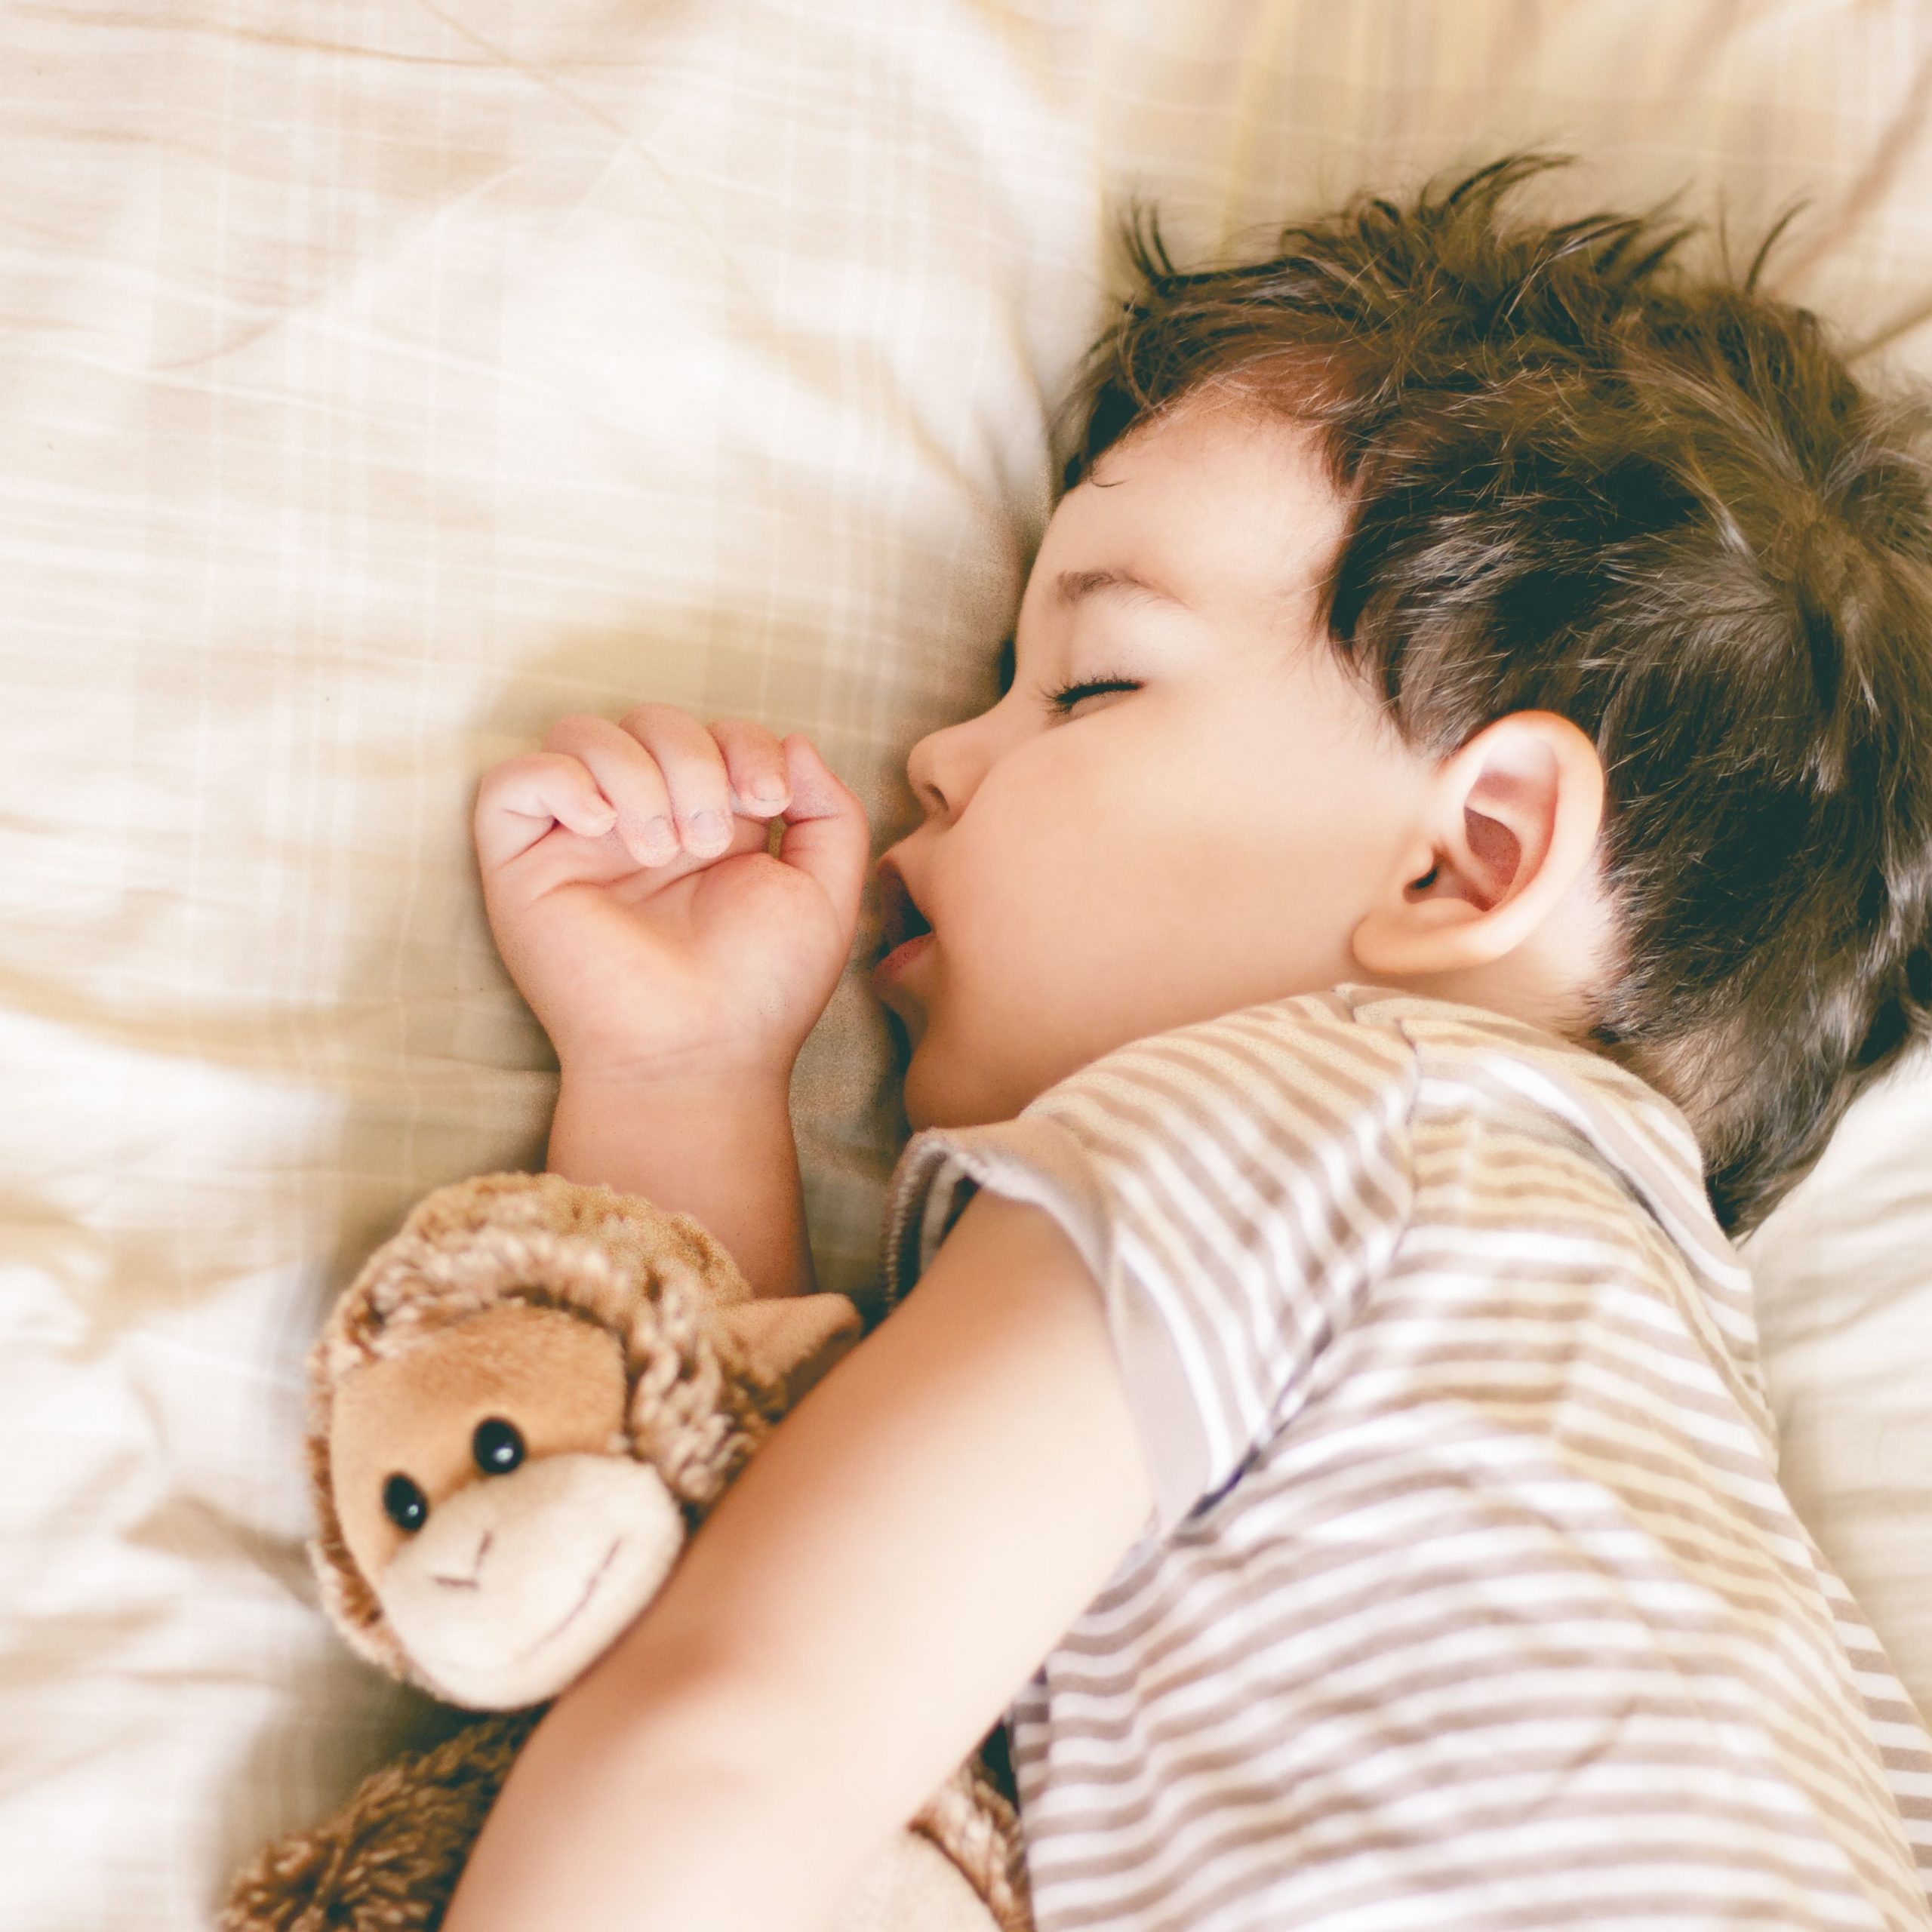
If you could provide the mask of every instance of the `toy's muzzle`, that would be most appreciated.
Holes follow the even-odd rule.
[[[475,1481],[439,1503],[423,1527],[398,1551],[383,1576],[379,1595],[391,1626],[420,1675],[441,1697],[473,1709],[511,1709],[549,1699],[595,1660],[649,1601],[674,1564],[686,1534],[681,1511],[654,1469],[609,1455],[558,1454],[534,1460],[508,1475]]]

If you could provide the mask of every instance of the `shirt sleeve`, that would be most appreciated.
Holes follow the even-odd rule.
[[[1155,1497],[1156,1527],[1166,1533],[1232,1482],[1255,1448],[1285,1426],[1304,1400],[1312,1367],[1386,1267],[1407,1223],[1414,1192],[1410,1127],[1417,1081],[1415,1053],[1399,1029],[1363,1024],[1340,998],[1323,995],[1275,1002],[1132,1043],[1079,1070],[1005,1123],[918,1133],[902,1154],[891,1186],[884,1260],[888,1296],[895,1301],[911,1288],[971,1198],[982,1187],[1051,1212],[1084,1260],[1100,1289]]]

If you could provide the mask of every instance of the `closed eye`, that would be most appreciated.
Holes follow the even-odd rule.
[[[1050,715],[1066,716],[1085,697],[1117,691],[1131,691],[1141,688],[1139,681],[1112,677],[1069,684],[1042,695]]]

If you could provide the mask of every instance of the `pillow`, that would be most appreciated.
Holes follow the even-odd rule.
[[[1816,1167],[1761,1226],[1744,1250],[1753,1272],[1766,1376],[1780,1434],[1780,1480],[1796,1511],[1856,1596],[1922,1712],[1932,1709],[1932,1060],[1922,1053],[1854,1106]]]
[[[457,8],[234,0],[215,12],[172,1],[143,9],[28,9],[6,27],[7,290],[0,334],[8,752],[0,761],[0,1046],[5,1070],[0,1417],[11,1455],[0,1615],[0,1924],[46,1931],[199,1927],[224,1874],[266,1833],[316,1816],[419,1715],[351,1657],[318,1615],[303,1552],[302,1357],[332,1297],[423,1192],[472,1172],[542,1166],[555,1062],[493,953],[469,841],[477,777],[574,709],[619,715],[644,697],[807,732],[864,801],[882,842],[911,822],[900,768],[912,738],[991,697],[995,648],[1048,506],[1042,410],[1092,321],[1093,182],[1025,22],[971,5],[612,7],[605,0],[475,0]],[[856,1290],[875,1273],[882,1184],[900,1135],[886,1026],[859,969],[849,976],[797,1071],[800,1140],[823,1284]]]
[[[0,1923],[54,1932],[199,1927],[228,1869],[266,1833],[317,1815],[423,1715],[349,1657],[321,1620],[302,1555],[301,1358],[329,1300],[420,1194],[466,1173],[541,1164],[555,1064],[491,948],[468,842],[475,779],[571,709],[618,715],[645,697],[807,732],[866,802],[881,848],[915,820],[903,759],[922,733],[980,707],[1051,498],[1051,416],[1115,275],[1110,212],[1133,192],[1157,201],[1179,257],[1247,242],[1367,182],[1398,185],[1535,140],[1590,155],[1554,197],[1640,200],[1688,182],[1694,211],[1722,185],[1742,232],[1813,192],[1770,281],[1921,355],[1932,272],[1920,72],[1932,31],[1914,12],[1691,3],[1177,8],[1151,0],[730,0],[698,8],[330,0],[17,11],[0,60],[9,206],[0,327],[0,663],[11,724],[0,769],[1,1425],[10,1462],[0,1558]],[[1911,1414],[1927,1183],[1897,1151],[1927,1105],[1922,1074],[1875,1097],[1832,1152],[1837,1169],[1757,1243],[1792,1487],[1921,1690],[1928,1509],[1866,1422]],[[903,1136],[888,1030],[864,983],[878,910],[869,897],[851,972],[801,1059],[792,1093],[820,1279],[863,1296],[874,1285],[883,1183]],[[1836,1263],[1858,1216],[1857,1291]]]

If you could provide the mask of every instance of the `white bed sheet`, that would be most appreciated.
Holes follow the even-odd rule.
[[[322,1624],[300,1557],[300,1358],[328,1299],[421,1192],[463,1173],[540,1163],[555,1066],[491,951],[466,845],[475,776],[570,709],[619,712],[644,696],[808,731],[866,800],[881,846],[911,823],[903,756],[921,733],[978,706],[1049,502],[1048,413],[1101,309],[1109,207],[1136,189],[1160,202],[1179,254],[1242,242],[1367,181],[1398,184],[1526,142],[1574,146],[1589,163],[1552,198],[1684,197],[1752,235],[1797,195],[1812,195],[1770,278],[1908,363],[1932,357],[1932,17],[1918,7],[1641,0],[1160,5],[1160,0],[137,0],[0,11],[0,1924],[11,1932],[167,1932],[202,1923],[223,1874],[260,1836],[330,1804],[412,1715]],[[1755,1244],[1788,1482],[1923,1699],[1932,1690],[1932,1074],[1919,1068],[1863,1106],[1820,1171]],[[901,1137],[885,1023],[855,972],[814,1036],[794,1091],[821,1275],[863,1294],[872,1280],[881,1188]]]

